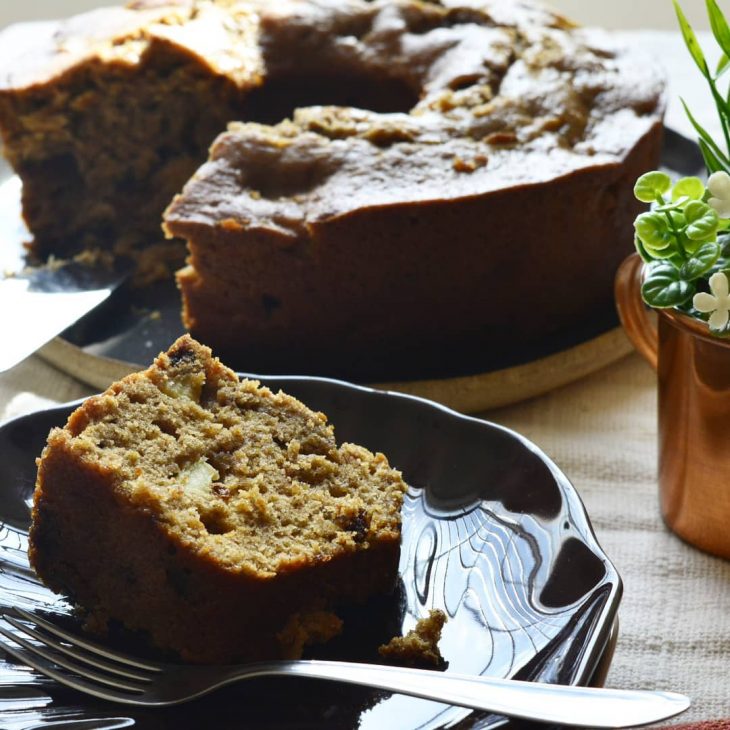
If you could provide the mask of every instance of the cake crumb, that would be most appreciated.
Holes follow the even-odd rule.
[[[430,611],[428,615],[418,621],[415,627],[404,636],[391,639],[388,643],[380,646],[378,650],[380,656],[389,663],[405,666],[418,667],[430,666],[444,670],[448,664],[443,657],[438,646],[446,619],[446,614],[442,610],[436,609]]]

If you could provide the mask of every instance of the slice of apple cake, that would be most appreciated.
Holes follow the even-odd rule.
[[[146,371],[130,375],[82,404],[70,417],[64,428],[53,428],[39,462],[29,549],[31,562],[42,581],[87,610],[92,623],[103,624],[112,617],[131,629],[148,631],[153,643],[190,661],[217,663],[298,655],[307,643],[326,641],[342,626],[332,609],[390,589],[396,579],[400,540],[400,509],[406,485],[384,456],[353,444],[338,445],[324,414],[313,412],[293,397],[239,378],[191,337],[183,336]]]

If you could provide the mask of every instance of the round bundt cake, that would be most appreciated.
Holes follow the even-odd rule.
[[[24,180],[25,215],[42,250],[123,242],[127,249],[156,237],[162,208],[193,174],[164,216],[167,235],[187,239],[189,264],[178,273],[185,327],[242,369],[331,373],[370,378],[442,373],[507,361],[549,345],[569,332],[598,328],[612,317],[612,281],[617,264],[631,248],[635,177],[659,163],[663,87],[651,61],[599,31],[582,29],[532,0],[225,0],[138,0],[126,8],[106,9],[38,29],[20,53],[19,30],[0,36],[0,122],[9,158]],[[224,122],[232,122],[211,146],[209,161],[192,174]]]

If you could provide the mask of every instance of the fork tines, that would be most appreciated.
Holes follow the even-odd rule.
[[[13,644],[0,640],[0,649],[29,666],[65,685],[104,699],[133,703],[161,671],[161,667],[152,662],[144,662],[124,654],[118,653],[69,632],[42,617],[17,607],[14,611],[23,621],[5,613],[1,618],[15,630],[10,629],[0,624],[0,633],[11,640]]]

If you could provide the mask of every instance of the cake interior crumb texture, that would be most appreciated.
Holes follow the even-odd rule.
[[[95,619],[116,618],[131,628],[147,630],[156,644],[192,661],[227,661],[274,656],[298,656],[307,642],[327,640],[341,629],[337,618],[328,611],[341,602],[359,601],[393,586],[397,569],[400,534],[400,508],[406,485],[384,457],[352,444],[337,445],[328,421],[285,393],[273,393],[252,380],[240,381],[202,346],[185,335],[144,372],[131,375],[85,403],[71,415],[65,427],[52,430],[39,464],[30,537],[30,559],[42,581],[85,607]]]
[[[128,7],[102,8],[64,21],[12,26],[0,40],[0,125],[6,157],[23,180],[23,214],[33,234],[35,249],[41,255],[65,255],[81,248],[113,246],[118,253],[131,253],[140,246],[156,245],[156,256],[179,266],[185,249],[179,245],[177,258],[168,247],[161,248],[160,214],[175,192],[204,159],[209,143],[228,121],[242,116],[241,92],[256,74],[244,73],[250,54],[241,51],[239,62],[225,74],[215,74],[212,46],[223,46],[231,57],[248,38],[245,21],[235,25],[233,16],[213,29],[210,20],[212,14],[222,21],[224,10],[213,6],[197,24],[195,5],[175,2],[130,3]],[[150,262],[143,258],[141,264],[146,270]],[[213,57],[206,59],[206,44]]]

